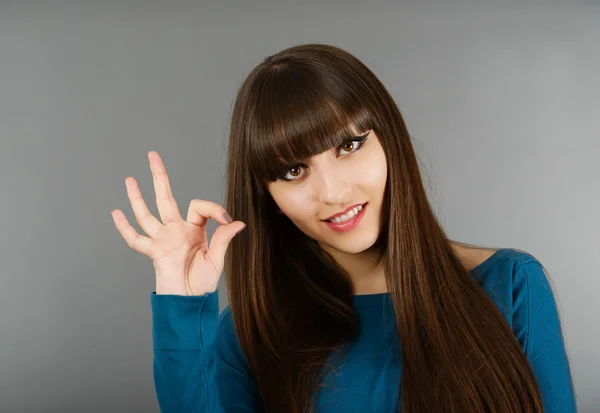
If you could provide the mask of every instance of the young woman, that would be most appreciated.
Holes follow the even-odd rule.
[[[138,235],[119,209],[112,212],[116,226],[131,248],[152,258],[156,273],[156,291],[151,293],[155,387],[162,412],[403,412],[418,413],[457,412],[576,412],[575,397],[556,303],[541,262],[526,252],[510,248],[486,249],[452,241],[446,236],[428,201],[407,128],[395,102],[374,74],[354,56],[338,48],[320,43],[291,47],[265,59],[250,73],[239,90],[232,114],[227,167],[226,208],[205,200],[191,200],[185,222],[173,198],[164,165],[156,152],[148,153],[161,221],[151,215],[133,178],[126,179],[128,194],[138,223],[148,236]],[[217,283],[224,269],[230,305],[219,315]],[[205,226],[209,217],[221,224],[208,243]]]

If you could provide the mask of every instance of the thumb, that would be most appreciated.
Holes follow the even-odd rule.
[[[215,230],[209,245],[209,254],[212,261],[219,268],[223,268],[225,254],[230,242],[236,234],[242,231],[246,226],[246,224],[240,221],[235,221],[229,224],[221,225]]]

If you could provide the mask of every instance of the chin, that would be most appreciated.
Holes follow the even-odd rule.
[[[351,239],[349,239],[344,242],[324,243],[330,248],[332,248],[343,253],[352,254],[356,254],[361,253],[373,247],[376,242],[377,238],[377,233],[367,235],[365,234],[359,234]]]

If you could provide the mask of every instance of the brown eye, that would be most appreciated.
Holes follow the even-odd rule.
[[[302,172],[303,165],[294,165],[289,167],[278,176],[274,179],[279,180],[286,182],[296,180],[295,178],[301,176]],[[290,179],[289,177],[288,179],[288,175],[292,178]]]
[[[352,141],[345,142],[340,145],[338,151],[345,151],[346,153],[341,154],[345,156],[358,151],[362,146],[363,145],[366,138],[362,138],[364,139],[356,139]]]

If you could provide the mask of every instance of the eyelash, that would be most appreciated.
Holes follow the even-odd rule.
[[[368,138],[365,136],[358,139],[350,139],[343,142],[338,146],[338,150],[342,148],[345,144],[353,142],[358,142],[357,148],[347,154],[342,156],[348,156],[355,153],[359,151],[365,143]],[[292,179],[288,179],[284,177],[289,171],[291,169],[295,167],[304,166],[301,164],[297,164],[289,167],[283,173],[276,177],[276,180],[287,182],[296,181],[299,177]]]

